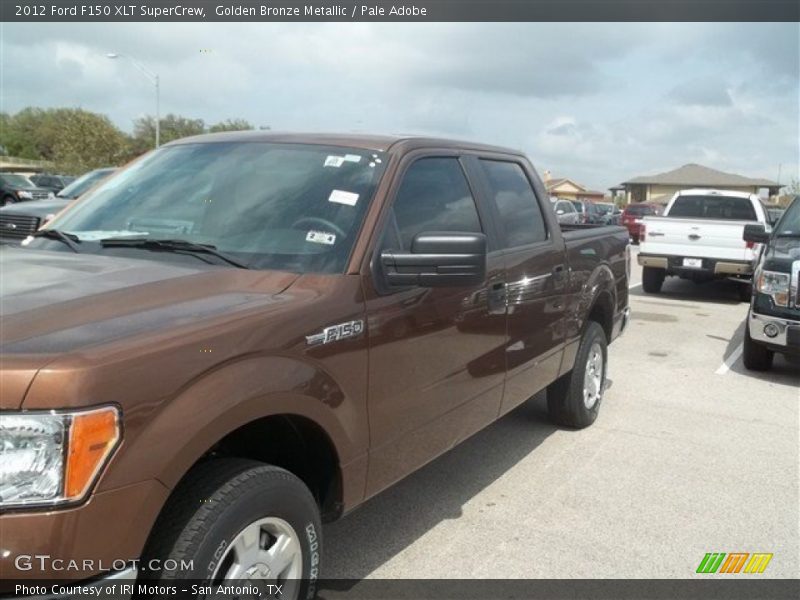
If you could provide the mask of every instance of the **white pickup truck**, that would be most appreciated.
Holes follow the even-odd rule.
[[[641,223],[639,264],[643,266],[643,290],[648,293],[659,293],[666,276],[677,276],[699,282],[720,278],[729,278],[740,282],[740,293],[743,300],[750,300],[753,268],[759,250],[758,245],[743,241],[744,226],[751,223],[769,224],[766,209],[757,195],[725,190],[691,189],[680,191],[672,197],[663,216],[644,217]]]

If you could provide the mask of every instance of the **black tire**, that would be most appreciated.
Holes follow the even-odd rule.
[[[552,383],[547,389],[547,401],[548,411],[552,420],[559,425],[577,428],[584,428],[590,425],[596,420],[602,400],[602,391],[605,387],[607,367],[607,340],[604,330],[598,323],[590,321],[587,326],[581,340],[574,367],[571,371]],[[602,353],[603,361],[600,389],[600,396],[592,406],[588,408],[584,400],[583,390],[585,376],[590,352],[597,343]]]
[[[752,298],[752,284],[748,283],[738,284],[738,292],[740,301],[749,303]]]
[[[642,274],[642,287],[645,292],[655,294],[660,292],[666,276],[666,271],[663,269],[644,266]]]
[[[634,245],[638,245],[639,243],[639,237],[637,236],[632,236],[631,239],[631,244]]]
[[[315,596],[321,556],[321,526],[319,510],[312,494],[299,478],[282,469],[250,460],[227,458],[207,461],[194,468],[178,486],[159,517],[148,542],[140,566],[140,582],[150,585],[175,585],[176,580],[188,580],[201,585],[214,585],[212,578],[216,569],[224,566],[229,546],[244,528],[262,518],[275,517],[290,525],[299,539],[302,556],[302,579],[295,580],[297,595],[284,593],[281,597],[307,599]],[[259,543],[269,543],[270,536],[260,536]],[[150,596],[144,594],[140,598],[161,597],[158,593]],[[151,562],[158,570],[150,571]]]
[[[745,330],[743,346],[743,363],[748,370],[759,371],[767,371],[771,369],[774,357],[774,352],[751,339],[749,332],[749,326],[746,326]]]

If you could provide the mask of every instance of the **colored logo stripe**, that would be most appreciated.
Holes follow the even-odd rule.
[[[730,553],[720,569],[720,573],[739,573],[744,565],[750,553]]]
[[[704,557],[697,569],[696,573],[716,573],[726,554],[724,553],[707,553]]]
[[[773,556],[773,553],[753,553],[745,569],[744,573],[763,573]]]

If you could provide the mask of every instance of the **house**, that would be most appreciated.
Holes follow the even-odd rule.
[[[604,193],[600,191],[591,190],[580,184],[568,178],[553,178],[548,171],[544,171],[544,184],[550,196],[570,200],[580,200],[603,201],[604,197]]]
[[[745,177],[741,175],[724,172],[697,164],[686,164],[676,169],[663,173],[636,177],[610,189],[613,195],[623,191],[626,205],[632,202],[653,202],[666,204],[678,190],[693,188],[711,188],[740,191],[750,193],[759,194],[761,190],[766,189],[769,196],[777,195],[781,185],[771,180]]]

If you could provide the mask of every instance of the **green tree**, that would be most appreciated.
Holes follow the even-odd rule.
[[[185,137],[201,134],[205,132],[205,122],[201,119],[192,119],[171,113],[160,119],[160,140],[161,144]],[[153,149],[155,142],[155,118],[150,115],[134,120],[134,128],[131,145],[135,155]]]
[[[228,131],[234,131],[253,130],[254,126],[245,119],[226,119],[226,120],[213,125],[208,128],[208,132],[212,133]]]

